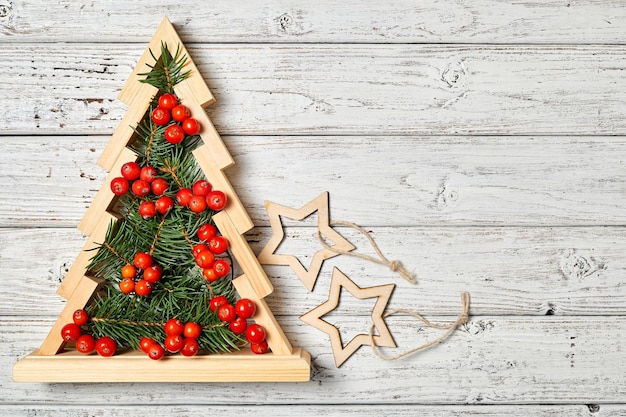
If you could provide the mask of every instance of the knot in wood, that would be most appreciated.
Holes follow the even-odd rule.
[[[578,253],[574,249],[569,249],[562,254],[560,264],[561,270],[567,278],[575,278],[579,280],[582,280],[592,275],[597,272],[606,268],[603,262],[598,262],[592,257],[586,257]]]
[[[330,114],[334,113],[334,107],[330,104],[322,100],[314,100],[309,107],[310,108],[315,112],[318,113],[323,113]]]
[[[486,332],[491,331],[495,326],[493,322],[491,321],[480,320],[476,320],[466,325],[465,330],[471,335],[477,335]]]
[[[459,61],[450,64],[442,71],[441,76],[442,81],[446,83],[449,88],[459,88],[463,86],[465,82],[466,75],[466,71],[463,63]]]
[[[0,0],[0,21],[5,22],[11,21],[13,17],[14,13],[14,4],[12,1]]]
[[[280,27],[283,31],[286,31],[288,27],[290,27],[293,23],[293,19],[289,14],[285,13],[277,18],[278,23]]]
[[[442,210],[447,207],[453,207],[458,204],[459,196],[459,192],[458,188],[450,186],[448,183],[448,179],[446,177],[441,183],[437,191],[437,197],[436,201],[438,210]]]

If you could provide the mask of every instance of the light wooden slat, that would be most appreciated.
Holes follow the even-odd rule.
[[[112,169],[113,165],[126,145],[130,142],[135,134],[135,130],[149,108],[153,97],[158,93],[157,88],[141,82],[119,124],[108,141],[97,162],[99,166],[108,171]]]
[[[78,226],[79,230],[88,235],[92,233],[96,227],[102,216],[106,216],[105,211],[109,209],[113,201],[116,197],[113,193],[110,186],[113,179],[121,176],[121,166],[127,162],[137,160],[137,154],[132,150],[128,148],[124,148],[120,153],[117,159],[111,168],[102,185],[89,206]]]
[[[623,384],[626,367],[621,349],[626,323],[625,317],[514,317],[472,316],[469,323],[436,348],[396,362],[386,362],[377,359],[370,350],[361,348],[338,371],[334,366],[328,340],[317,330],[301,324],[295,317],[280,319],[284,330],[295,345],[305,347],[312,355],[313,374],[311,384],[211,384],[211,398],[242,399],[238,396],[245,389],[245,404],[333,404],[351,402],[358,404],[367,397],[367,404],[425,404],[440,405],[485,404],[584,404],[621,403],[626,401],[626,391]],[[167,384],[147,384],[138,389],[136,385],[120,384],[102,384],[97,386],[98,396],[93,395],[95,387],[89,384],[52,385],[42,389],[32,385],[10,382],[12,364],[40,339],[51,323],[47,320],[3,320],[0,324],[4,348],[0,354],[0,374],[5,382],[4,392],[10,393],[12,404],[60,402],[67,404],[83,405],[86,397],[90,397],[90,405],[109,405],[132,392],[133,404],[168,405],[175,403],[184,395],[186,405],[207,404],[206,384],[187,384],[183,393]],[[413,347],[419,334],[426,336],[426,332],[417,332],[414,322],[405,317],[386,319],[399,348]],[[344,322],[333,316],[333,321],[342,327],[344,334],[362,330],[350,316]],[[441,322],[455,317],[440,317]]]
[[[224,138],[238,163],[225,172],[254,225],[269,225],[263,201],[268,200],[297,208],[323,191],[330,191],[331,218],[356,222],[365,225],[545,225],[626,225],[626,172],[622,162],[626,156],[626,139],[622,137],[411,137],[228,137]],[[108,137],[22,137],[12,136],[0,141],[0,175],[7,186],[0,188],[0,226],[5,227],[76,227],[106,176],[95,162]],[[20,190],[19,200],[15,198],[14,190]]]
[[[199,44],[188,49],[219,103],[208,112],[220,134],[348,134],[352,135],[427,134],[525,134],[613,135],[626,133],[624,113],[626,46],[376,45],[213,45]],[[78,45],[68,48],[64,45],[50,44],[43,50],[38,46],[14,44],[5,46],[0,52],[0,59],[6,63],[4,83],[0,85],[5,111],[0,133],[111,134],[126,110],[115,100],[115,96],[129,75],[129,68],[140,53],[136,45]],[[49,93],[40,95],[43,85]],[[21,85],[17,92],[12,85]]]
[[[266,340],[272,352],[278,355],[289,355],[293,353],[293,348],[284,333],[280,325],[272,313],[271,309],[265,301],[263,297],[258,295],[249,278],[245,275],[241,275],[233,280],[233,284],[241,298],[246,298],[252,300],[256,306],[256,312],[253,318],[254,322],[264,327],[267,335]]]
[[[209,118],[204,109],[195,98],[194,92],[188,83],[182,82],[175,87],[175,91],[181,102],[189,108],[191,115],[199,121],[201,127],[200,136],[205,144],[204,151],[210,154],[211,158],[215,161],[216,167],[220,169],[225,169],[235,164],[232,157],[214,126],[212,122]]]
[[[88,406],[60,404],[47,404],[3,405],[2,410],[14,417],[31,417],[35,415],[53,415],[62,406],[65,417],[82,417],[90,413],[94,415],[105,415],[109,413],[118,417],[152,417],[156,415],[173,415],[177,416],[200,415],[205,413],[209,406],[212,413],[223,415],[239,415],[250,416],[262,414],[277,417],[292,417],[296,415],[350,417],[354,416],[369,417],[404,417],[408,416],[441,417],[475,416],[486,417],[526,417],[530,416],[543,417],[565,416],[572,417],[589,417],[591,413],[598,413],[603,417],[620,417],[626,414],[626,406],[618,404],[532,405],[521,404],[484,406],[476,405],[403,405],[389,404],[346,405],[342,404],[324,405],[313,404],[307,405],[266,405],[213,404],[208,402],[204,405],[164,405],[144,404],[140,407],[132,405],[92,405]]]
[[[100,244],[104,242],[107,231],[111,224],[119,220],[120,216],[105,211],[100,218],[93,231],[88,238],[86,243],[77,255],[57,290],[57,294],[61,295],[63,298],[68,299],[72,296],[75,288],[86,273],[90,259],[95,255],[94,249],[98,248]]]
[[[310,294],[291,270],[282,266],[264,266],[275,291],[265,299],[274,315],[297,317],[327,300],[331,269],[336,266],[357,283],[363,287],[393,283],[397,285],[390,304],[394,308],[409,308],[429,316],[444,314],[457,315],[459,308],[459,292],[465,290],[471,293],[471,314],[492,315],[626,315],[626,292],[623,282],[626,271],[626,237],[622,227],[557,227],[526,228],[514,227],[412,228],[398,227],[390,228],[368,227],[388,259],[400,259],[406,268],[416,274],[417,285],[412,286],[386,268],[343,256],[330,259],[324,264],[314,292]],[[32,316],[42,314],[56,316],[64,305],[56,293],[59,284],[85,242],[80,233],[73,229],[0,229],[0,280],[3,284],[3,301],[0,305],[0,315]],[[284,250],[304,258],[318,247],[313,228],[288,227]],[[253,250],[257,254],[270,236],[270,228],[259,228],[246,235]],[[348,297],[342,303],[346,315],[365,315],[370,306]],[[340,228],[340,232],[356,245],[359,253],[373,254],[365,240],[355,235],[348,229]],[[25,262],[25,247],[34,257]]]
[[[71,295],[62,311],[57,318],[56,322],[52,326],[49,332],[39,349],[33,353],[39,357],[52,356],[63,350],[65,343],[61,335],[62,328],[67,324],[73,322],[73,314],[77,309],[81,309],[85,307],[100,284],[101,280],[87,276],[83,276],[76,284]],[[59,372],[59,367],[56,371]]]
[[[299,382],[309,381],[310,373],[310,356],[299,348],[290,355],[276,355],[272,354],[258,355],[248,351],[240,351],[232,354],[216,355],[200,355],[190,358],[178,355],[155,362],[140,352],[121,353],[107,359],[92,355],[87,356],[74,351],[63,352],[55,356],[41,356],[32,354],[18,361],[13,369],[15,382],[154,382]]]
[[[224,172],[216,166],[217,163],[211,154],[206,145],[202,145],[192,152],[198,164],[215,190],[223,191],[226,196],[228,202],[223,210],[227,214],[238,233],[242,234],[250,230],[254,225],[246,209],[242,204],[237,192]]]
[[[273,286],[267,277],[255,254],[251,249],[245,238],[236,228],[232,220],[227,212],[220,212],[212,217],[213,220],[220,233],[228,239],[229,243],[229,249],[241,270],[247,275],[247,279],[250,283],[253,289],[259,298],[265,297],[273,292]]]
[[[208,4],[200,0],[186,2],[184,7],[171,0],[155,2],[144,0],[131,3],[117,0],[108,2],[106,8],[80,3],[54,3],[46,2],[8,3],[6,15],[0,24],[0,41],[7,43],[22,42],[148,42],[163,15],[168,15],[186,42],[366,42],[383,43],[406,42],[517,43],[621,43],[626,29],[624,8],[621,0],[584,0],[565,2],[557,0],[510,2],[479,0],[468,2],[435,0],[424,3],[407,0],[384,2],[369,0],[341,0],[301,2],[292,0],[259,4],[241,0],[232,1],[216,0]]]

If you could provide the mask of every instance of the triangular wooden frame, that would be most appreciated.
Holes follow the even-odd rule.
[[[68,301],[40,348],[16,363],[13,370],[14,381],[23,382],[173,382],[308,381],[310,377],[310,354],[304,350],[292,347],[263,298],[273,292],[273,287],[243,235],[254,226],[249,216],[223,171],[235,163],[203,108],[215,101],[170,21],[165,17],[118,96],[129,108],[98,160],[98,164],[110,173],[77,227],[89,237],[57,292]],[[231,251],[244,273],[232,281],[240,296],[254,300],[258,308],[253,320],[265,327],[271,353],[260,355],[242,351],[228,354],[202,355],[192,357],[172,356],[160,361],[152,361],[147,356],[132,352],[123,353],[107,358],[91,355],[85,356],[72,351],[65,351],[60,331],[64,324],[71,322],[73,312],[87,304],[100,285],[98,280],[85,274],[91,254],[84,252],[102,242],[109,225],[120,220],[112,209],[116,199],[110,188],[110,181],[118,175],[121,165],[138,157],[127,145],[133,138],[135,125],[144,116],[157,90],[148,84],[140,83],[136,74],[149,71],[147,64],[153,60],[150,50],[158,57],[162,42],[173,52],[178,46],[188,58],[184,68],[191,70],[190,77],[175,86],[176,94],[201,124],[203,129],[200,135],[204,143],[193,152],[199,165],[211,183],[226,194],[229,203],[225,209],[212,217],[221,234],[229,240]]]

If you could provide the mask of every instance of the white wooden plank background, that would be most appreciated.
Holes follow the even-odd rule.
[[[0,415],[20,416],[155,415],[235,414],[246,415],[528,416],[621,416],[626,414],[626,357],[622,346],[626,329],[626,166],[626,103],[626,5],[621,1],[530,0],[522,2],[488,0],[378,1],[211,1],[62,2],[0,0],[0,58],[4,64],[0,85],[0,202],[0,346]],[[16,384],[10,379],[13,362],[39,345],[64,303],[54,291],[85,240],[75,228],[106,175],[95,162],[126,108],[114,99],[164,14],[171,18],[219,102],[208,110],[238,164],[227,172],[257,226],[247,237],[257,253],[271,235],[262,201],[269,200],[296,207],[327,190],[331,194],[331,218],[357,222],[371,231],[389,258],[399,258],[419,279],[413,287],[381,267],[342,257],[326,262],[315,291],[308,295],[287,267],[266,268],[277,290],[268,299],[291,341],[314,355],[311,384]],[[398,362],[382,362],[364,347],[340,369],[335,369],[327,336],[296,319],[327,298],[331,267],[337,266],[360,285],[398,284],[389,306],[413,309],[440,321],[451,321],[458,311],[460,290],[472,293],[471,319],[445,344]],[[370,305],[342,297],[342,306],[330,316],[346,335],[365,331]],[[290,224],[281,250],[306,258],[316,249],[311,223]],[[425,334],[405,316],[388,320],[400,347],[409,347]],[[364,252],[369,252],[363,239],[341,229]]]
[[[295,208],[326,190],[330,191],[333,218],[371,225],[397,226],[416,225],[540,225],[545,226],[622,225],[626,222],[626,172],[623,168],[625,141],[623,137],[561,136],[536,137],[516,136],[428,136],[225,136],[224,140],[238,163],[227,172],[256,225],[269,226],[263,202],[269,199]],[[18,224],[34,227],[73,227],[77,225],[105,177],[105,172],[95,163],[108,138],[104,136],[12,136],[0,142],[0,175],[8,181],[7,186],[0,189],[0,224],[7,226]],[[24,191],[21,200],[12,198],[16,189]],[[282,192],[285,186],[301,191],[295,194]]]
[[[260,44],[199,44],[187,48],[220,104],[209,109],[209,113],[222,134],[392,134],[592,134],[623,134],[626,130],[626,121],[621,117],[626,94],[626,48],[620,45],[601,46],[439,45],[428,44],[412,45],[296,44],[282,45]],[[112,44],[60,44],[38,45],[26,44],[6,45],[0,52],[0,60],[8,63],[0,91],[6,101],[6,121],[0,132],[13,133],[47,132],[59,134],[109,133],[115,128],[126,107],[114,98],[146,45]],[[18,84],[23,88],[15,95],[11,87]]]
[[[477,0],[470,2],[458,0],[433,0],[425,3],[408,0],[398,0],[391,3],[372,0],[332,0],[309,2],[286,0],[267,2],[251,2],[240,0],[212,2],[209,8],[202,1],[192,0],[181,6],[179,1],[163,0],[156,2],[141,0],[130,3],[123,0],[112,0],[105,4],[79,1],[42,2],[38,1],[23,2],[3,1],[1,10],[3,42],[125,42],[148,43],[162,16],[167,15],[176,24],[184,43],[205,43],[209,42],[232,43],[266,42],[279,43],[454,43],[611,44],[623,42],[626,13],[620,0],[528,0],[521,2],[506,2],[494,0]]]
[[[415,273],[419,284],[412,286],[384,267],[366,264],[348,257],[333,258],[325,263],[319,278],[318,290],[309,295],[298,279],[283,266],[265,267],[276,288],[269,301],[273,311],[278,314],[298,316],[326,300],[332,267],[337,267],[361,285],[373,285],[390,282],[398,285],[391,302],[391,308],[408,307],[427,314],[457,314],[459,307],[459,291],[466,290],[472,294],[472,313],[482,315],[626,315],[626,298],[621,297],[626,265],[623,258],[626,238],[622,228],[588,227],[467,227],[459,228],[417,227],[374,227],[369,229],[389,256],[401,259],[408,270]],[[0,273],[4,282],[3,293],[10,302],[0,306],[0,316],[57,315],[63,305],[54,291],[84,243],[81,233],[73,229],[47,228],[26,229],[6,228],[0,231],[0,257],[4,263]],[[319,246],[315,244],[314,228],[289,228],[281,252],[292,253],[306,260]],[[248,235],[252,248],[258,253],[269,238],[270,228],[260,226]],[[347,315],[366,315],[371,306],[348,297],[345,301]],[[342,228],[341,232],[358,246],[360,252],[372,254],[363,238],[355,236],[353,232]],[[24,248],[37,256],[28,263],[23,262]],[[42,292],[34,303],[31,297],[34,292]]]

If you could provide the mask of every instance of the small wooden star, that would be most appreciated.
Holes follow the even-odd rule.
[[[328,334],[330,339],[336,366],[340,367],[361,345],[371,345],[370,334],[359,334],[344,346],[341,340],[340,332],[336,327],[321,319],[321,317],[333,310],[338,306],[341,292],[341,288],[345,288],[351,295],[358,299],[377,297],[371,316],[373,323],[379,334],[374,336],[374,342],[376,346],[397,347],[384,320],[383,315],[395,285],[391,284],[365,288],[360,288],[336,267],[333,271],[330,291],[328,300],[324,303],[300,317],[302,321]]]
[[[354,250],[354,246],[330,226],[329,211],[329,192],[324,192],[301,208],[295,209],[270,202],[265,203],[272,231],[272,236],[257,258],[261,264],[272,265],[289,265],[310,293],[313,289],[321,268],[323,261],[339,254],[329,249],[323,248],[314,253],[308,269],[304,267],[297,257],[292,255],[275,253],[284,238],[284,231],[281,216],[300,221],[304,219],[317,211],[318,219],[318,232],[329,241],[333,243],[332,247],[345,251]]]

